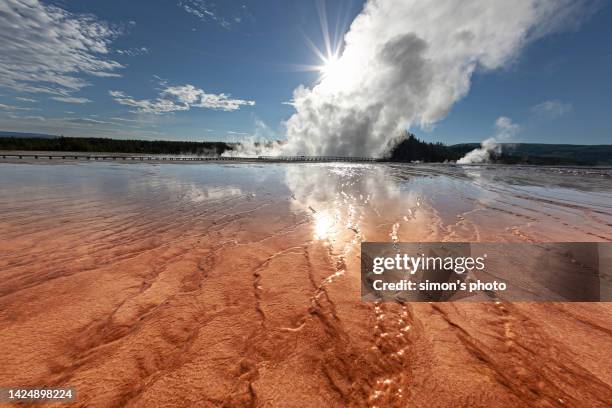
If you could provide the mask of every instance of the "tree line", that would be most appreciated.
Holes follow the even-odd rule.
[[[78,152],[145,154],[165,154],[174,155],[187,154],[207,156],[215,156],[234,149],[235,144],[219,142],[157,141],[112,139],[106,138],[52,137],[48,138],[32,137],[0,136],[0,150]],[[515,164],[560,165],[612,165],[612,146],[608,145],[588,146],[570,145],[528,144],[513,144],[508,147],[504,145],[502,153],[491,153],[492,163]],[[403,132],[401,136],[394,141],[385,160],[395,162],[428,162],[439,163],[456,161],[472,150],[479,147],[479,143],[471,143],[451,145],[424,142],[409,132]]]
[[[232,145],[222,142],[203,142],[169,141],[126,140],[103,138],[83,138],[75,137],[39,138],[5,137],[0,137],[0,150],[35,151],[87,152],[129,153],[138,154],[176,154],[213,155],[219,155],[228,150],[232,150]]]

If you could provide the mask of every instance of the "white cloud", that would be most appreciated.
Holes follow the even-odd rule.
[[[41,110],[38,108],[24,107],[11,105],[1,104],[0,105],[0,109],[8,110],[13,111],[19,110],[24,111],[26,111]]]
[[[91,100],[86,98],[80,97],[56,96],[58,97],[51,97],[51,99],[63,102],[68,103],[82,104],[92,102]]]
[[[153,77],[157,82],[160,86],[164,87],[168,85],[168,80],[157,75],[153,75]]]
[[[137,108],[135,112],[160,114],[170,112],[185,110],[189,110],[189,105],[183,104],[179,104],[170,100],[159,98],[153,101],[148,99],[140,100],[135,99],[120,91],[109,91],[109,94],[113,97],[116,102],[120,104]]]
[[[566,103],[559,100],[548,100],[532,107],[532,112],[538,115],[545,116],[551,118],[556,118],[564,115],[572,111],[573,107],[571,103]]]
[[[25,102],[36,103],[37,101],[36,99],[21,97],[16,97],[15,99]]]
[[[179,1],[178,5],[182,8],[187,12],[201,19],[211,18],[212,19],[216,18],[216,16],[207,3],[203,1],[199,0],[187,0],[185,1]]]
[[[121,91],[109,91],[109,94],[120,104],[135,107],[137,112],[159,114],[177,111],[184,111],[188,110],[192,107],[226,111],[234,111],[239,109],[243,106],[251,106],[255,105],[255,101],[237,99],[233,99],[228,95],[223,93],[219,94],[210,94],[189,84],[180,86],[171,86],[164,88],[155,100],[145,99],[139,100],[127,95]]]
[[[520,125],[513,122],[510,118],[505,116],[500,116],[495,122],[495,126],[497,130],[498,139],[507,140],[515,136],[520,129]]]
[[[182,9],[191,14],[204,21],[211,20],[216,22],[224,28],[228,29],[231,25],[231,23],[222,17],[218,16],[213,10],[214,4],[201,0],[181,0],[178,4]]]
[[[134,119],[130,119],[118,117],[112,117],[109,119],[124,122],[141,122],[138,120]]]
[[[149,53],[149,49],[146,47],[141,47],[139,48],[119,49],[118,48],[115,52],[120,55],[128,56],[132,57],[133,56],[137,56],[144,55]]]
[[[9,115],[10,118],[18,120],[33,121],[31,120],[40,121],[46,121],[46,118],[45,118],[41,116],[25,116],[13,115]]]
[[[44,93],[67,96],[90,84],[82,76],[87,75],[102,77],[117,76],[115,71],[123,66],[117,62],[106,58],[109,51],[109,45],[121,31],[89,14],[75,14],[53,5],[46,5],[36,0],[3,0],[0,4],[0,42],[2,49],[0,56],[0,85],[19,91]]]
[[[336,60],[332,58],[319,82],[313,87],[300,86],[294,91],[293,98],[296,113],[286,122],[287,142],[284,146],[285,154],[383,156],[404,128],[416,126],[427,128],[445,118],[456,102],[469,94],[472,75],[478,70],[493,70],[502,68],[514,62],[526,44],[556,30],[571,28],[592,10],[590,0],[438,0],[434,2],[398,0],[367,0],[363,10],[354,20],[344,38],[344,49]]]
[[[104,121],[88,118],[70,118],[66,119],[68,122],[85,124],[94,125],[116,125],[118,124],[114,122]]]
[[[225,29],[230,29],[233,24],[239,24],[243,22],[246,17],[250,17],[245,5],[243,5],[237,10],[233,10],[238,14],[230,18],[226,18],[218,13],[216,10],[216,6],[213,2],[204,0],[180,0],[177,5],[188,13],[189,13],[203,21],[212,21],[218,24]]]

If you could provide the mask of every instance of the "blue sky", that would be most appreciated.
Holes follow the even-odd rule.
[[[0,130],[49,133],[73,136],[191,140],[239,140],[250,135],[271,139],[284,138],[283,124],[294,112],[293,106],[286,104],[300,83],[310,88],[318,81],[320,72],[304,70],[304,66],[321,64],[308,42],[321,49],[324,45],[318,9],[314,1],[200,0],[111,1],[99,0],[29,2],[6,0],[0,7]],[[491,71],[478,70],[472,78],[472,86],[467,96],[455,104],[447,117],[428,129],[410,129],[426,140],[454,143],[479,141],[493,133],[496,118],[506,116],[519,126],[515,141],[554,143],[612,143],[609,98],[612,93],[612,4],[605,2],[580,26],[546,36],[528,45],[510,65]],[[363,6],[363,2],[334,0],[325,5],[330,32],[344,32]]]

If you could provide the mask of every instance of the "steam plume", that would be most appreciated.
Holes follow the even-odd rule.
[[[282,154],[310,155],[383,156],[402,129],[412,126],[428,127],[445,117],[456,102],[468,93],[472,76],[476,69],[493,70],[509,64],[527,43],[570,23],[575,23],[584,15],[590,0],[445,0],[427,1],[405,0],[368,0],[362,12],[356,17],[344,39],[344,51],[332,69],[312,88],[301,86],[294,91],[293,99],[296,112],[287,122],[287,143],[282,148]]]
[[[520,128],[518,125],[513,123],[510,118],[501,116],[497,119],[495,124],[496,128],[496,135],[483,141],[480,148],[473,150],[457,161],[458,164],[470,164],[485,163],[489,162],[493,153],[497,154],[501,153],[501,147],[500,143],[510,141]]]

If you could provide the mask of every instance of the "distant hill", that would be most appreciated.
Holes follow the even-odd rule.
[[[513,144],[501,144],[501,154],[491,154],[493,163],[508,164],[560,165],[612,165],[612,145],[586,145],[521,143]],[[480,143],[473,143],[457,144],[448,146],[440,143],[428,143],[420,140],[414,135],[405,131],[390,152],[387,160],[401,162],[411,162],[415,161],[428,162],[436,162],[455,161],[463,157],[469,152],[480,147]]]
[[[26,138],[42,138],[49,139],[56,138],[59,136],[46,134],[30,133],[17,132],[5,131],[0,131],[0,137],[5,137]]]

